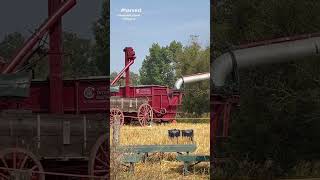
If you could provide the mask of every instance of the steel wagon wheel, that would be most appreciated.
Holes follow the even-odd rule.
[[[122,111],[118,108],[111,108],[110,111],[110,126],[112,126],[116,120],[119,120],[120,121],[120,125],[123,125],[124,123],[124,115]]]
[[[147,103],[145,103],[141,105],[138,110],[138,120],[141,126],[145,126],[150,123],[153,119],[153,110],[151,106]]]
[[[102,178],[103,179],[107,179],[107,178],[109,174],[109,168],[108,170],[110,160],[109,159],[109,150],[108,143],[107,139],[109,138],[107,134],[103,135],[98,139],[93,147],[92,147],[89,158],[88,171],[89,175],[93,176],[97,176]]]
[[[24,170],[35,171],[44,172],[43,165],[42,167],[41,163],[34,154],[26,150],[19,148],[9,148],[0,152],[0,167],[3,168],[7,168],[20,170]],[[22,172],[20,171],[15,171],[3,169],[0,169],[0,179],[3,180],[9,180],[18,172]],[[30,172],[30,179],[33,180],[45,180],[45,175],[41,173],[34,173]]]

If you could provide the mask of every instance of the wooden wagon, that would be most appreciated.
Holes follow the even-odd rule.
[[[0,77],[0,90],[7,89],[7,91],[1,91],[0,96],[13,95],[23,95],[25,90],[29,91],[30,96],[22,98],[12,98],[2,97],[0,100],[0,179],[9,179],[9,177],[21,177],[20,170],[31,170],[36,172],[30,175],[36,179],[44,179],[44,172],[51,172],[56,170],[50,164],[63,162],[74,163],[73,169],[71,173],[103,177],[107,175],[108,151],[109,138],[108,131],[108,107],[109,101],[108,90],[110,89],[105,86],[109,79],[108,77],[96,77],[72,79],[63,80],[64,91],[63,108],[65,114],[53,114],[49,112],[49,102],[47,97],[49,96],[47,81],[32,81],[29,90],[28,86],[22,85],[20,89],[15,88],[9,91],[9,86],[4,88],[1,84],[15,84],[16,81],[24,82],[25,77],[18,75],[5,76],[6,81]],[[76,167],[78,164],[83,164],[81,168]],[[55,172],[66,172],[58,170]]]
[[[88,173],[97,176],[104,175],[107,169],[107,162],[108,158],[106,153],[106,149],[108,141],[106,130],[107,121],[106,116],[96,115],[59,115],[37,114],[20,111],[14,111],[10,112],[2,112],[0,116],[0,168],[24,169],[43,172],[48,170],[45,166],[46,162],[53,161],[67,161],[74,160],[88,162]],[[4,179],[14,175],[14,171],[0,169],[0,176]],[[39,179],[45,179],[43,174],[34,173],[33,175]]]

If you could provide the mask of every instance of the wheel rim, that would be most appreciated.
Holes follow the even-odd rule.
[[[143,104],[139,107],[138,114],[138,119],[141,126],[145,126],[150,123],[153,119],[153,112],[152,107],[148,104]]]
[[[123,125],[124,123],[124,117],[123,113],[120,109],[116,108],[111,108],[110,111],[110,126],[112,126],[117,119],[120,120],[120,125]]]
[[[97,176],[105,178],[107,178],[109,170],[108,169],[109,160],[108,149],[107,135],[103,135],[98,139],[96,143],[93,147],[90,154],[89,164],[88,171],[89,175],[93,176]]]
[[[21,170],[26,170],[44,172],[44,170],[40,162],[36,157],[36,156],[29,152],[23,149],[17,148],[10,148],[0,152],[0,167],[3,168],[9,168]],[[6,170],[4,169],[0,169],[0,179],[9,180],[11,175],[13,171]],[[31,171],[31,179],[34,180],[43,180],[45,179],[45,175],[40,173],[32,173]]]

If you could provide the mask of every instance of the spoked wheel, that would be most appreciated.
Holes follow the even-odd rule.
[[[138,120],[141,126],[145,126],[149,124],[153,119],[153,110],[151,106],[147,103],[145,103],[141,105],[138,110]]]
[[[109,154],[107,138],[110,138],[106,135],[103,135],[97,140],[91,151],[90,156],[88,170],[89,175],[93,176],[97,176],[102,178],[103,179],[107,179],[109,172],[108,168],[109,160]]]
[[[124,115],[122,111],[120,109],[116,108],[111,108],[110,111],[110,125],[111,127],[114,123],[114,122],[118,120],[119,122],[120,120],[120,125],[123,125],[124,123]]]
[[[45,180],[45,175],[41,173],[36,173],[33,171],[44,172],[44,170],[40,162],[35,155],[30,152],[23,149],[17,148],[10,148],[4,150],[0,152],[0,179],[3,180],[8,180],[18,178],[22,176],[28,176],[32,180]],[[12,169],[16,169],[16,171],[14,170],[7,170],[4,168]],[[27,171],[25,170],[29,171],[31,172],[25,172]]]

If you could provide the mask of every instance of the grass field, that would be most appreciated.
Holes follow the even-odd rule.
[[[194,129],[194,141],[197,145],[197,150],[193,153],[196,154],[209,155],[210,145],[210,134],[209,123],[198,123],[194,124],[190,123],[175,123],[177,124],[155,125],[151,127],[125,126],[121,127],[120,145],[135,145],[168,144],[177,144],[176,140],[173,141],[168,138],[168,129]],[[175,160],[176,153],[166,155],[159,161],[160,156],[156,154],[151,156],[151,159],[145,163],[137,163],[135,169],[135,173],[133,174],[128,173],[122,166],[117,167],[111,166],[111,175],[112,179],[128,179],[132,180],[149,179],[157,179],[161,180],[174,179],[209,179],[209,163],[203,162],[190,169],[192,174],[185,176],[182,175],[182,170],[183,164]],[[178,141],[179,144],[192,143],[189,139],[183,138],[185,139],[179,138]]]

